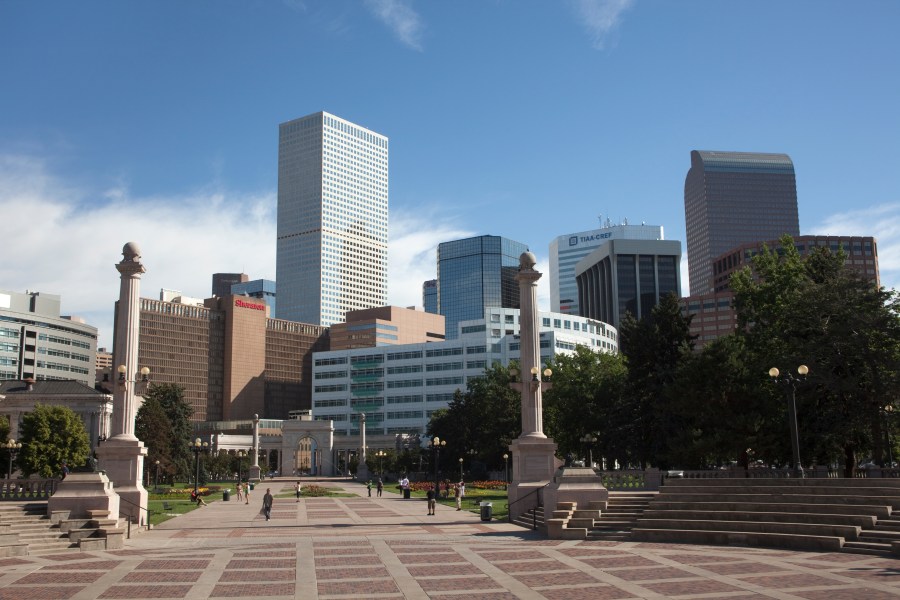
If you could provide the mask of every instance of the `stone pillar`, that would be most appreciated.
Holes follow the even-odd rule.
[[[254,413],[253,422],[252,462],[251,466],[249,467],[248,478],[249,481],[260,481],[261,469],[259,465],[259,415]]]
[[[370,477],[366,461],[366,416],[364,412],[359,413],[360,427],[360,438],[361,442],[360,451],[360,455],[357,469],[356,478],[359,481],[367,481]]]
[[[508,488],[510,514],[512,519],[538,505],[537,490],[551,481],[557,468],[556,443],[544,434],[542,428],[542,390],[549,389],[550,383],[542,381],[539,336],[539,313],[537,305],[537,283],[542,274],[534,269],[536,262],[534,254],[527,252],[520,255],[520,266],[516,278],[519,284],[520,298],[520,352],[521,380],[512,383],[511,387],[521,392],[521,411],[522,433],[510,446],[513,469],[513,479]],[[536,375],[531,373],[533,367],[537,369]]]
[[[148,492],[143,486],[143,464],[147,451],[143,444],[134,434],[135,418],[138,407],[135,389],[141,383],[138,364],[140,279],[145,270],[141,260],[141,253],[137,244],[130,242],[123,247],[123,260],[115,266],[120,274],[120,289],[116,317],[116,335],[114,349],[114,371],[118,378],[118,365],[125,365],[125,377],[114,382],[113,407],[110,436],[97,450],[100,466],[108,475],[122,501],[119,508],[121,515],[129,517],[134,523],[147,524]]]

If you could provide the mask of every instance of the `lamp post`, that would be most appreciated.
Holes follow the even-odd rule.
[[[463,470],[464,460],[461,456],[458,460],[460,468],[460,481],[464,480],[463,479]]]
[[[593,446],[598,440],[595,434],[587,433],[579,439],[586,446],[587,452],[587,457],[586,457],[588,461],[587,465],[589,468],[593,468],[593,464],[592,453]]]
[[[887,449],[888,461],[887,467],[892,469],[893,463],[891,441],[891,418],[893,410],[893,406],[890,404],[884,406],[885,428],[885,433]]]
[[[797,377],[790,373],[785,373],[783,376],[778,369],[774,367],[769,370],[769,376],[777,383],[784,385],[787,391],[789,415],[788,414],[791,437],[793,466],[796,475],[801,478],[805,476],[801,463],[799,448],[799,437],[797,419],[796,399],[795,395],[797,383],[805,380],[809,370],[807,366],[801,364],[797,369]]]
[[[505,483],[508,484],[509,482],[509,461],[508,463],[509,456],[507,453],[503,453],[503,458],[505,462]]]
[[[446,447],[446,440],[442,440],[436,436],[432,438],[431,446],[435,454],[434,468],[435,474],[435,497],[438,497],[440,488],[439,483],[440,482],[439,475],[439,460],[441,447]]]
[[[208,442],[202,442],[200,438],[196,438],[189,446],[190,450],[195,454],[195,486],[194,488],[195,496],[199,495],[200,456],[200,454],[204,452],[208,452],[209,446]]]
[[[383,479],[383,458],[387,456],[387,453],[383,450],[379,450],[375,453],[379,460],[379,474]]]
[[[156,470],[155,475],[155,479],[154,490],[157,494],[158,493],[159,485],[158,487],[159,476],[160,464],[160,460],[156,460],[155,463]]]
[[[241,483],[242,462],[244,457],[248,456],[248,453],[240,449],[236,454],[238,461],[238,476],[237,483]]]
[[[22,447],[22,443],[10,438],[2,447],[8,452],[9,461],[8,472],[8,478],[12,480],[13,468],[13,463]]]

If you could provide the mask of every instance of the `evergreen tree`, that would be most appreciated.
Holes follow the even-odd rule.
[[[148,461],[154,464],[156,459],[161,461],[161,470],[177,478],[186,478],[193,475],[193,459],[190,449],[192,427],[190,419],[193,411],[184,399],[184,389],[176,384],[152,384],[136,417],[136,434],[148,447]]]

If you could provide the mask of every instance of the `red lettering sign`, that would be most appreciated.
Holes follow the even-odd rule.
[[[266,308],[266,306],[253,303],[250,303],[240,299],[235,299],[235,305],[239,307],[247,308],[264,311]]]

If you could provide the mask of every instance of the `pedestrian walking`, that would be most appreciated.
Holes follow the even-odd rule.
[[[271,493],[270,489],[267,489],[265,494],[263,497],[263,511],[266,521],[270,520],[271,515],[271,511],[273,503],[273,497]]]
[[[372,483],[371,479],[370,481],[369,479],[367,482],[367,487],[368,497],[371,497]]]
[[[436,499],[435,500],[436,495],[434,488],[429,488],[426,493],[427,502],[428,506],[428,515],[435,515]]]
[[[382,495],[383,490],[384,486],[383,481],[381,478],[379,478],[376,487],[377,497],[381,497]]]
[[[245,504],[249,505],[250,491],[250,486],[249,481],[245,488],[244,492]]]
[[[239,502],[243,500],[243,484],[239,482],[236,489],[237,502]]]
[[[461,511],[461,502],[462,498],[461,495],[461,488],[458,483],[454,488],[454,496],[456,503],[457,511]]]
[[[298,503],[301,496],[302,488],[301,482],[298,480],[295,485],[296,501]]]

